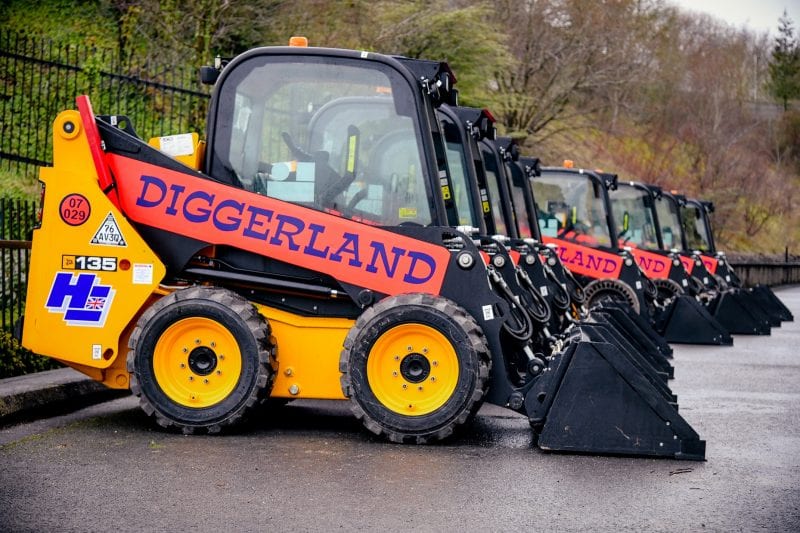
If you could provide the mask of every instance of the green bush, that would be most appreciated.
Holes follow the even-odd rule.
[[[0,334],[0,378],[4,378],[32,373],[62,367],[59,363],[53,359],[37,355],[21,346],[17,341],[10,333],[2,331]]]

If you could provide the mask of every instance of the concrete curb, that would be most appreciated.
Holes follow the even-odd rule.
[[[67,413],[91,405],[130,394],[130,391],[110,389],[71,368],[63,368],[0,380],[0,426],[8,425]]]

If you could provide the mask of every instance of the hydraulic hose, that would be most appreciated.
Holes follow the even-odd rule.
[[[545,276],[551,281],[556,288],[553,292],[553,303],[555,307],[559,312],[564,313],[569,309],[570,301],[570,297],[568,291],[563,286],[557,276],[549,266],[544,265]]]
[[[490,281],[500,295],[509,303],[510,315],[503,323],[503,327],[510,336],[521,343],[527,343],[532,337],[534,330],[532,319],[526,310],[520,306],[518,297],[514,295],[510,288],[499,273],[491,266],[488,269]]]
[[[541,324],[545,324],[551,319],[551,312],[550,307],[547,301],[533,283],[533,282],[525,271],[517,269],[517,277],[521,286],[527,290],[532,300],[532,305],[527,308],[533,320]]]

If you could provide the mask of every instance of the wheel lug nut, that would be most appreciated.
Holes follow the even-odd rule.
[[[193,376],[189,376],[188,379],[189,381],[193,381],[194,379],[194,377]]]
[[[189,351],[187,347],[183,347],[182,349],[183,353],[188,353]]]
[[[402,387],[403,389],[407,389],[407,384],[403,384]]]
[[[398,377],[398,373],[397,371],[393,371],[392,373],[393,377]]]
[[[208,384],[209,382],[210,381],[206,378],[203,380],[204,384]]]
[[[186,368],[186,364],[184,363],[180,363],[180,368]]]
[[[221,375],[221,371],[220,370],[216,370],[216,374],[219,375]]]
[[[421,391],[423,390],[423,386],[418,386],[418,390]]]
[[[196,345],[200,345],[201,344],[201,340],[198,338],[199,339],[195,339],[195,343]]]
[[[210,347],[212,348],[216,347],[216,345],[215,341],[211,341],[210,343]]]
[[[435,376],[431,376],[430,380],[431,382],[435,382],[436,380]]]

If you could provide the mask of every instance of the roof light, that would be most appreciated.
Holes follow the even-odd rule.
[[[572,160],[565,159],[563,163],[563,166],[566,168],[574,168],[574,161]]]
[[[307,37],[301,36],[292,36],[289,40],[289,46],[294,47],[308,47],[308,41]]]

